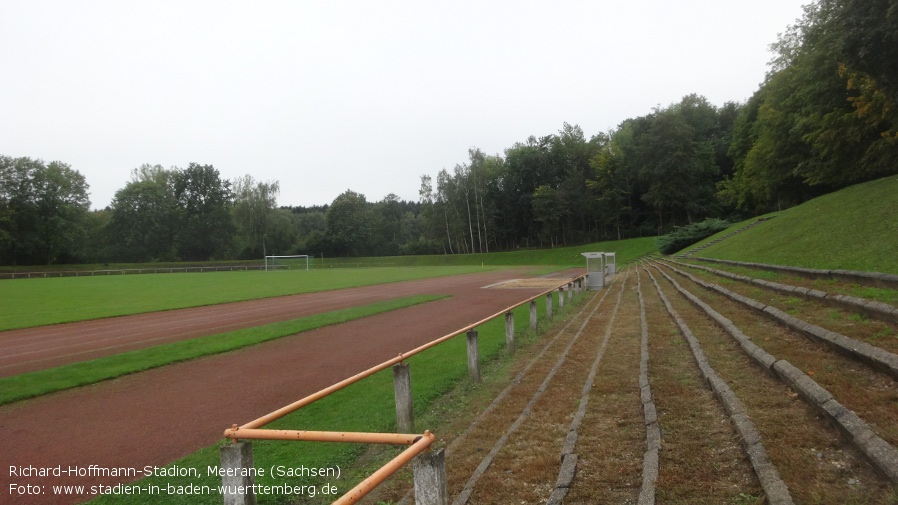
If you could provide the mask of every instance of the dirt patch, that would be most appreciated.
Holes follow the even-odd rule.
[[[558,279],[553,279],[539,278],[537,279],[516,279],[488,286],[488,288],[497,289],[518,289],[522,288],[531,289],[550,289],[558,285],[559,281]]]

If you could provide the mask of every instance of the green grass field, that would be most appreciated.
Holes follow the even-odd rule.
[[[449,266],[437,268],[412,268],[340,269],[313,271],[287,271],[269,272],[249,271],[76,277],[0,280],[0,299],[4,300],[3,311],[0,315],[0,330],[4,330],[140,313],[206,305],[395,282],[481,271],[479,266]]]
[[[325,326],[341,323],[442,298],[438,296],[416,296],[385,301],[364,306],[341,310],[229,332],[155,346],[105,357],[8,377],[0,378],[0,405],[58,391],[91,384],[158,367],[242,348]]]
[[[555,269],[586,266],[581,252],[615,252],[619,263],[623,264],[657,251],[654,236],[616,241],[607,241],[576,246],[558,247],[551,249],[524,249],[506,252],[446,255],[408,256],[373,258],[327,258],[323,264],[337,267],[344,263],[349,264],[368,264],[385,263],[404,266],[461,266],[465,265],[478,266],[482,265],[493,266],[541,266]]]
[[[343,265],[343,260],[326,260],[333,267],[309,271],[297,270],[272,272],[256,271],[123,275],[0,280],[0,298],[5,302],[0,316],[0,331],[12,329],[238,301],[460,274],[513,266],[535,266],[534,275],[571,267],[585,267],[585,260],[579,253],[589,251],[614,251],[620,265],[655,251],[654,238],[641,238],[614,242],[606,242],[574,247],[487,254],[346,259],[365,264],[375,261],[400,264],[400,266],[369,268],[335,268]]]
[[[842,269],[898,273],[898,261],[895,253],[898,249],[898,177],[893,176],[853,186],[824,196],[787,210],[773,214],[774,218],[701,251],[697,256],[713,258],[825,269]],[[707,242],[750,223],[752,219],[711,237]]]

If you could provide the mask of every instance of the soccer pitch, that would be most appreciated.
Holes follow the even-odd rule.
[[[3,310],[0,314],[0,331],[4,330],[215,304],[412,280],[484,271],[481,266],[447,266],[443,267],[395,267],[352,269],[291,270],[267,272],[257,271],[124,275],[5,280],[0,282],[0,298],[3,302]]]

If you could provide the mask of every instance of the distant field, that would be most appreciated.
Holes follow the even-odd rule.
[[[508,266],[536,266],[535,275],[572,267],[586,267],[581,252],[596,251],[615,252],[620,265],[656,251],[654,237],[648,237],[550,249],[530,249],[504,253],[366,258],[326,259],[324,266],[310,271],[248,271],[130,275],[0,280],[0,299],[4,300],[3,311],[0,315],[0,331],[4,330],[140,313],[369,285],[467,273]],[[338,267],[354,264],[372,264],[376,262],[395,266],[347,269]]]
[[[6,280],[0,281],[0,297],[3,301],[3,310],[0,314],[0,330],[12,329],[132,314],[263,298],[436,277],[482,271],[481,266],[449,266],[445,267],[409,268],[334,269],[311,271],[280,271],[276,272],[250,271],[172,274],[158,274]]]
[[[853,186],[815,199],[790,209],[775,214],[773,219],[701,251],[697,256],[704,257],[826,269],[844,269],[898,273],[898,263],[895,252],[898,248],[898,177],[893,176]],[[716,235],[722,236],[754,220],[749,220]]]
[[[607,241],[588,244],[547,249],[523,249],[505,252],[445,255],[406,256],[371,258],[327,258],[324,262],[325,266],[339,266],[343,264],[373,264],[384,263],[405,266],[428,266],[471,265],[514,266],[535,265],[553,268],[585,267],[585,260],[581,253],[586,252],[615,252],[618,263],[623,264],[657,251],[655,237],[643,237],[616,241]]]
[[[582,252],[616,252],[619,263],[624,263],[657,251],[654,237],[642,237],[617,241],[607,241],[574,246],[555,247],[550,249],[524,248],[514,251],[468,254],[422,255],[375,257],[317,257],[312,259],[313,269],[376,267],[442,266],[522,266],[539,265],[555,269],[584,266]],[[125,263],[62,265],[0,266],[0,273],[48,272],[85,272],[102,270],[106,271],[216,267],[258,268],[263,264],[261,260],[234,260],[228,261],[193,262]]]

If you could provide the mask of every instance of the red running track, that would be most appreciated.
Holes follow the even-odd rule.
[[[520,272],[506,270],[272,299],[44,327],[56,354],[29,354],[25,362],[45,364],[94,356],[248,326],[414,294],[448,294],[450,298],[307,332],[232,352],[163,367],[90,386],[49,395],[0,407],[0,427],[4,435],[0,459],[0,503],[44,504],[85,502],[89,497],[52,495],[50,486],[69,484],[113,484],[136,479],[57,477],[12,478],[9,467],[97,466],[104,468],[162,466],[221,439],[224,428],[249,421],[411,349],[484,318],[538,293],[543,289],[486,289],[482,287],[522,276]],[[13,482],[43,486],[45,494],[10,497],[9,484]],[[66,327],[95,343],[91,346],[75,348]],[[4,344],[8,334],[25,334],[33,340],[36,330],[2,333]],[[172,331],[169,319],[177,320],[181,330]],[[23,338],[14,345],[31,345]],[[179,333],[177,338],[166,336],[166,332]]]

